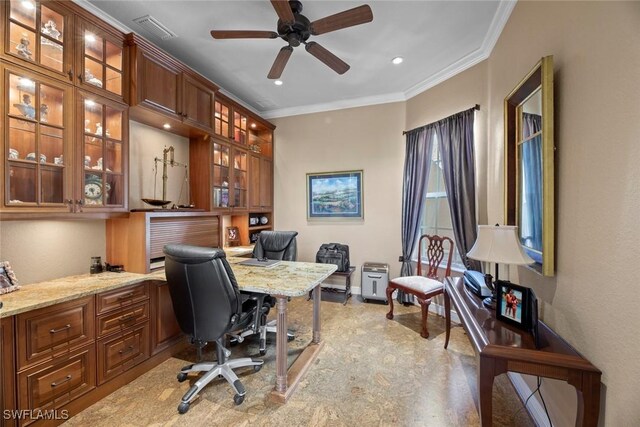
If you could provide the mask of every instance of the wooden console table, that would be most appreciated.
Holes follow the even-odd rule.
[[[478,377],[478,385],[481,425],[487,427],[492,426],[492,393],[494,377],[508,371],[563,380],[575,387],[578,399],[576,426],[597,426],[599,417],[601,372],[545,324],[539,321],[540,349],[536,349],[532,335],[496,319],[495,312],[484,307],[481,299],[467,290],[460,278],[445,278],[445,303],[446,337],[444,348],[448,346],[451,324],[451,302],[452,302],[479,358]]]

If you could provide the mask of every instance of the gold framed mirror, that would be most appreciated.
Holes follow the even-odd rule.
[[[545,276],[553,276],[555,271],[555,246],[554,161],[553,60],[553,56],[546,56],[534,67],[504,100],[505,151],[504,155],[505,165],[505,225],[517,225],[520,242],[527,254],[536,261],[532,268]]]

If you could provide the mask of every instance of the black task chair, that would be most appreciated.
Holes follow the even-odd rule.
[[[244,358],[227,360],[231,353],[223,345],[224,335],[249,328],[261,310],[256,299],[240,294],[235,277],[227,261],[223,250],[183,245],[168,245],[164,247],[165,261],[165,271],[173,307],[179,325],[182,330],[200,350],[208,342],[216,342],[217,363],[197,363],[183,367],[178,375],[178,381],[183,382],[191,372],[204,372],[204,375],[195,382],[183,397],[177,411],[182,414],[188,411],[190,403],[201,390],[211,381],[222,376],[231,384],[235,391],[234,401],[237,406],[243,402],[246,390],[232,369],[253,365],[254,371],[259,371],[264,363],[261,359]]]
[[[291,231],[262,231],[255,245],[253,253],[253,258],[263,259],[265,258],[274,260],[297,261],[297,248],[296,237],[299,232]],[[269,295],[249,293],[249,295],[257,299],[262,308],[257,331],[260,335],[260,343],[259,348],[261,356],[266,354],[266,336],[267,332],[276,333],[276,320],[267,323],[266,319],[271,307],[274,307],[276,302],[275,298]],[[288,330],[287,337],[289,341],[293,340],[295,337],[293,333]]]

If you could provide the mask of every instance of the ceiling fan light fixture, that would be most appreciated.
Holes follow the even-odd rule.
[[[399,65],[400,64],[404,61],[403,57],[398,56],[398,57],[393,58],[391,62],[395,65]]]
[[[277,86],[281,86],[283,85],[283,81],[279,80],[275,80],[274,83]]]

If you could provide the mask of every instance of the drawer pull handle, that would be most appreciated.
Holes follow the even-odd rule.
[[[124,316],[120,318],[119,317],[119,322],[124,323],[131,321],[135,319],[135,316],[133,315],[126,315],[128,316]]]
[[[129,293],[122,295],[118,297],[118,300],[122,300],[131,298],[134,294],[134,292],[129,292]]]
[[[53,334],[70,329],[71,328],[71,324],[70,324],[65,325],[65,326],[58,329],[50,329],[50,333]]]
[[[126,349],[118,351],[120,352],[118,353],[122,355],[128,353],[134,350],[134,346],[131,345],[126,348]]]
[[[56,387],[69,381],[72,379],[72,375],[67,375],[64,379],[59,382],[52,382],[51,385],[52,388]]]

